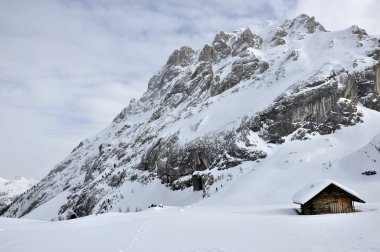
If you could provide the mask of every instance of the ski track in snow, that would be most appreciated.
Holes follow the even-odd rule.
[[[5,244],[0,246],[0,249],[3,249],[9,247],[9,246],[19,242],[23,239],[17,239],[19,240],[14,240],[9,242]]]

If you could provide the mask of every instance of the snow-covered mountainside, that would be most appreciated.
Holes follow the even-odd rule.
[[[379,155],[371,146],[378,146],[373,139],[380,131],[380,42],[376,37],[370,36],[356,25],[341,31],[329,32],[312,17],[302,15],[297,18],[280,23],[266,23],[252,26],[232,32],[219,32],[210,45],[206,45],[200,50],[184,47],[174,51],[161,71],[150,79],[147,90],[140,100],[134,100],[114,120],[111,125],[91,139],[84,140],[59,164],[31,190],[21,195],[3,215],[11,217],[23,216],[48,219],[62,217],[79,216],[131,208],[146,208],[149,204],[161,202],[172,205],[185,205],[203,200],[200,204],[251,204],[282,203],[291,201],[291,192],[296,191],[311,179],[321,177],[334,178],[339,182],[346,182],[360,189],[366,186],[378,189],[378,175],[368,176],[361,174],[368,170],[380,172],[378,166],[365,166],[361,159],[368,159],[367,154],[374,160],[380,160]],[[372,149],[363,155],[359,148]],[[380,201],[374,194],[369,198]]]
[[[33,179],[29,179],[24,177],[19,177],[12,180],[8,180],[4,178],[0,177],[0,213],[2,213],[9,204],[19,195],[32,187],[33,185],[37,183],[37,181]]]

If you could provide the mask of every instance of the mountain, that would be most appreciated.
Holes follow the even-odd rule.
[[[276,23],[267,22],[231,32],[219,32],[211,42],[198,51],[186,46],[174,51],[159,73],[150,78],[147,90],[139,100],[133,100],[113,121],[110,126],[92,138],[82,141],[74,150],[31,190],[27,191],[14,201],[4,215],[9,217],[62,218],[114,211],[123,211],[127,208],[145,208],[152,203],[163,203],[173,205],[185,205],[197,202],[214,204],[277,203],[290,200],[289,193],[310,179],[320,176],[333,177],[359,186],[366,182],[359,169],[343,169],[342,160],[367,144],[379,133],[380,105],[380,41],[356,25],[341,31],[328,32],[313,16],[301,15],[294,19]],[[278,190],[280,185],[288,190]],[[289,167],[279,171],[278,167]]]
[[[12,180],[8,180],[4,178],[0,177],[0,213],[4,211],[5,209],[17,196],[31,188],[33,185],[37,183],[37,181],[33,179],[29,179],[24,177],[19,177]]]

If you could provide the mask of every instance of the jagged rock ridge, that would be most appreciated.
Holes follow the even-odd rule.
[[[140,100],[133,100],[114,120],[111,125],[92,139],[82,141],[67,158],[55,167],[33,190],[21,195],[4,215],[19,217],[29,213],[51,199],[62,197],[57,215],[67,216],[73,214],[80,216],[107,211],[119,199],[117,195],[127,184],[134,183],[148,184],[158,180],[164,185],[174,190],[192,188],[203,191],[203,196],[207,196],[207,187],[215,180],[210,171],[216,170],[225,171],[247,161],[258,161],[268,156],[266,150],[272,144],[281,144],[289,136],[293,139],[307,139],[309,134],[330,134],[344,126],[350,126],[363,121],[362,117],[356,106],[359,101],[371,109],[380,110],[380,92],[379,41],[356,26],[342,31],[329,32],[312,17],[303,15],[281,23],[267,23],[231,32],[219,32],[210,46],[206,45],[200,50],[184,47],[174,51],[161,71],[150,79],[147,90]]]

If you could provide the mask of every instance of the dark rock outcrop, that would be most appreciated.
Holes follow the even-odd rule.
[[[253,161],[266,157],[266,153],[259,150],[240,149],[235,143],[238,139],[238,135],[231,133],[226,134],[207,136],[197,139],[183,146],[178,144],[178,137],[174,136],[167,139],[158,139],[147,151],[139,164],[138,169],[145,171],[155,172],[163,183],[174,184],[173,189],[181,188],[176,181],[182,177],[192,174],[197,171],[202,171],[215,168],[222,169],[226,169],[240,164],[244,161]]]
[[[370,68],[367,68],[365,71],[356,73],[355,76],[358,88],[359,100],[363,105],[367,107],[375,110],[380,111],[380,63]]]

